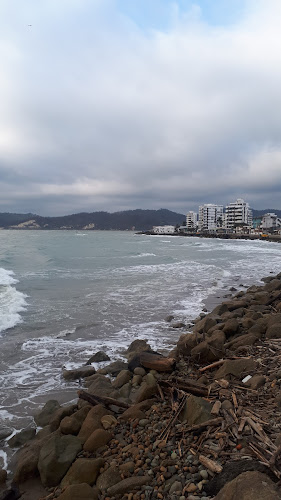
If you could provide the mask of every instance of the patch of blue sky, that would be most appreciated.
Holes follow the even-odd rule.
[[[129,18],[142,30],[169,30],[179,20],[189,18],[203,22],[212,26],[228,26],[237,23],[243,16],[249,0],[116,0],[116,4],[119,12]]]

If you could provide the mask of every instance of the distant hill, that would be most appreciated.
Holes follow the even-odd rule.
[[[275,213],[280,219],[281,215],[281,210],[274,209],[270,209],[258,210],[253,209],[253,217],[262,217],[264,214],[269,213]]]
[[[44,217],[33,214],[20,214],[4,213],[0,214],[0,227],[4,228],[29,229],[85,229],[108,230],[127,230],[146,231],[151,229],[155,225],[172,225],[181,224],[185,219],[185,215],[173,212],[165,209],[155,210],[147,210],[137,209],[112,213],[104,212],[81,213],[58,217]]]

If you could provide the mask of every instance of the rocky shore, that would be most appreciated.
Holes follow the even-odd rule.
[[[0,470],[0,500],[54,500],[140,500],[152,499],[191,500],[281,500],[279,485],[281,478],[281,274],[263,278],[264,286],[253,286],[219,305],[210,313],[195,319],[193,333],[183,333],[173,351],[166,357],[153,352],[145,340],[136,340],[128,348],[126,354],[127,362],[119,361],[111,363],[96,371],[91,363],[105,360],[104,353],[98,353],[81,369],[62,372],[66,380],[81,379],[81,387],[76,404],[61,406],[54,400],[49,401],[34,417],[35,428],[22,431],[11,438],[8,445],[18,450],[9,469],[13,471],[8,478],[5,470]],[[3,433],[0,428],[0,439],[6,438]]]

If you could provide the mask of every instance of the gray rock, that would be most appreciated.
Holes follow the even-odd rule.
[[[38,468],[41,480],[44,486],[56,486],[61,480],[78,454],[83,449],[80,441],[77,437],[70,435],[65,435],[61,436],[57,434],[53,434],[41,449],[38,464]]]
[[[96,372],[95,368],[91,366],[83,366],[83,367],[71,370],[63,370],[63,376],[65,380],[75,380],[81,378],[85,378],[95,374]]]
[[[86,363],[86,365],[88,365],[94,362],[98,363],[99,362],[110,361],[110,357],[105,353],[103,351],[99,351],[92,355]]]
[[[13,431],[14,430],[7,427],[3,427],[1,428],[0,429],[0,440],[2,440],[6,438],[12,434]]]
[[[58,401],[54,400],[49,400],[39,412],[35,414],[34,418],[35,422],[38,426],[44,427],[44,426],[48,425],[55,411],[60,408],[60,405]]]
[[[28,441],[34,438],[36,434],[36,432],[35,428],[31,428],[29,429],[25,429],[16,434],[10,439],[8,441],[9,446],[12,448],[18,448],[22,446]]]

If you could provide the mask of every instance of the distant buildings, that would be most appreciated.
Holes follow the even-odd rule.
[[[174,234],[175,230],[175,226],[169,225],[166,225],[162,226],[153,226],[153,232],[156,234]]]
[[[242,199],[238,198],[235,202],[231,202],[230,204],[226,206],[225,211],[225,220],[224,224],[226,230],[232,230],[239,226],[247,226],[252,227],[252,212],[249,206],[249,204]]]
[[[186,229],[189,230],[196,230],[198,224],[197,219],[197,213],[193,211],[189,211],[186,216]]]
[[[215,230],[219,227],[222,227],[223,223],[223,206],[221,205],[209,204],[200,205],[199,208],[198,227],[199,231],[206,231]]]
[[[277,215],[273,213],[267,213],[262,217],[261,224],[261,228],[264,230],[270,229],[271,230],[279,229],[281,226],[281,219],[277,217]]]

